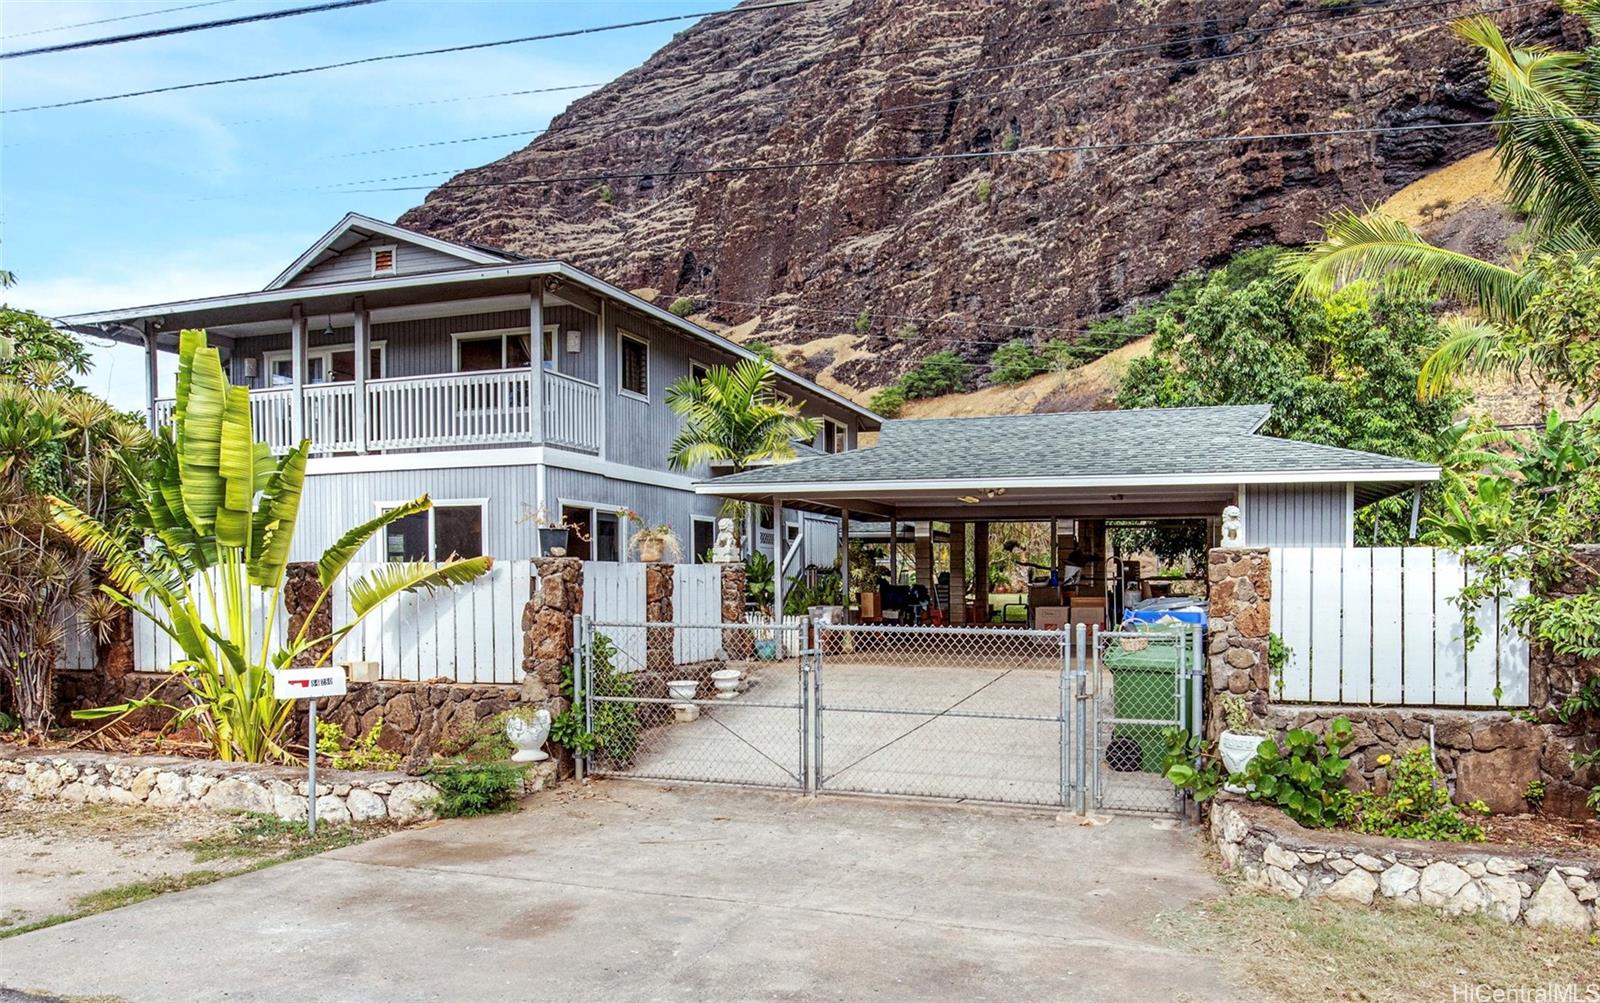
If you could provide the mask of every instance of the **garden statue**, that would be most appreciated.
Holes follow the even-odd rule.
[[[506,738],[517,751],[511,757],[512,762],[533,762],[544,761],[550,757],[541,748],[548,737],[552,719],[548,709],[542,706],[536,708],[525,705],[515,709],[506,716],[505,725]]]
[[[1222,515],[1221,538],[1221,546],[1235,548],[1244,547],[1244,538],[1241,511],[1237,505],[1229,505],[1224,508]]]
[[[724,517],[718,520],[718,530],[713,549],[713,563],[738,563],[741,559],[740,549],[734,533],[734,523],[732,519]]]

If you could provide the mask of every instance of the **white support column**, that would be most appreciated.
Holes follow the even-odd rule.
[[[542,308],[543,286],[541,278],[534,278],[531,284],[529,303],[530,342],[529,351],[532,369],[529,399],[531,422],[532,442],[543,442],[545,428],[543,346],[543,312]]]
[[[783,570],[786,554],[786,537],[782,499],[775,496],[772,500],[774,535],[773,587],[774,605],[774,621],[781,624],[784,610],[784,579]]]
[[[370,315],[366,309],[363,297],[356,297],[353,303],[354,401],[353,413],[354,435],[357,453],[366,453],[368,448],[368,401],[366,387],[371,354]]]
[[[850,535],[850,518],[851,514],[849,508],[843,508],[841,512],[840,535],[840,569],[842,584],[843,605],[845,610],[845,617],[847,621],[851,602]]]
[[[599,434],[599,459],[604,460],[609,458],[608,426],[608,414],[611,397],[608,384],[607,346],[609,341],[607,307],[607,300],[600,296],[597,317],[597,357],[596,382],[598,386],[598,409],[597,418]]]
[[[157,336],[147,321],[142,323],[146,356],[145,360],[147,393],[147,417],[149,428],[154,432],[157,427],[157,416],[156,401],[159,385]]]
[[[899,546],[897,509],[891,508],[889,527],[889,568],[891,583],[899,585],[898,571],[899,567]]]
[[[297,444],[305,438],[306,431],[305,416],[305,388],[307,373],[307,323],[300,304],[294,304],[291,309],[291,352],[292,374],[291,401],[291,441]]]

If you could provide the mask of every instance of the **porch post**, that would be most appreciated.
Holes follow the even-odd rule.
[[[599,300],[597,320],[596,382],[599,389],[599,399],[597,417],[599,428],[599,458],[603,460],[609,457],[608,415],[607,366],[607,345],[608,339],[606,298],[602,296]]]
[[[531,283],[529,302],[530,341],[529,351],[532,370],[529,395],[531,440],[535,442],[544,441],[545,418],[544,403],[543,330],[542,299],[543,295],[542,278],[535,277]]]
[[[928,590],[931,599],[933,586],[933,519],[925,521],[926,533],[922,532],[922,526],[913,523],[914,541],[914,563],[916,583]]]
[[[979,617],[979,622],[986,623],[989,618],[989,523],[981,521],[973,523],[973,583],[974,601]]]
[[[304,390],[307,373],[307,324],[301,305],[297,303],[291,307],[291,351],[292,373],[291,400],[291,440],[297,444],[305,438],[305,397]]]
[[[147,419],[150,430],[154,432],[157,428],[157,414],[156,401],[159,386],[158,365],[157,334],[149,328],[151,324],[147,321],[142,324],[146,356],[145,360],[147,393]]]
[[[784,512],[781,498],[774,496],[772,503],[774,530],[774,555],[773,570],[774,622],[781,625],[784,609],[784,579],[783,568],[786,555],[786,532]]]
[[[842,583],[843,605],[847,622],[851,599],[850,584],[850,554],[849,549],[850,527],[850,511],[847,507],[841,509],[840,538],[840,556],[839,560]]]
[[[889,527],[889,561],[890,579],[893,584],[899,585],[898,572],[898,520],[897,509],[891,508]]]
[[[949,560],[948,623],[958,625],[967,623],[965,598],[966,590],[966,549],[967,523],[963,521],[952,522],[949,544]]]
[[[368,403],[366,386],[371,353],[370,318],[364,303],[364,297],[356,297],[353,303],[354,402],[353,413],[353,431],[357,453],[366,453],[368,440]]]

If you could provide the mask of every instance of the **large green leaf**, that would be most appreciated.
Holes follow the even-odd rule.
[[[364,545],[380,530],[398,520],[426,511],[432,507],[431,499],[425,494],[412,501],[396,506],[374,518],[351,529],[326,550],[318,562],[319,579],[324,588],[330,586],[345,569]]]
[[[252,509],[255,490],[255,457],[248,388],[234,386],[226,388],[224,413],[221,428],[218,472],[224,487],[216,514],[216,537],[219,546],[241,548],[250,544],[252,532]]]
[[[351,608],[357,617],[363,616],[389,598],[404,592],[466,584],[486,573],[492,566],[492,559],[486,556],[437,563],[425,562],[399,562],[387,564],[373,570],[351,585],[349,596]]]
[[[309,442],[303,441],[285,455],[268,479],[253,520],[253,541],[249,571],[250,582],[268,588],[276,586],[281,580],[287,563],[303,490]]]
[[[190,345],[187,340],[183,343],[193,349],[187,360],[189,380],[183,420],[177,424],[176,443],[184,509],[197,532],[202,535],[212,532],[217,510],[222,501],[223,485],[219,471],[223,417],[226,406],[228,385],[217,350],[203,345]]]

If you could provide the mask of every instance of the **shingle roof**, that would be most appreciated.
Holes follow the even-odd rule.
[[[1117,478],[1132,486],[1147,478],[1177,475],[1349,472],[1357,480],[1362,473],[1414,472],[1422,480],[1436,469],[1426,464],[1377,454],[1271,437],[1255,433],[1271,414],[1268,405],[1129,410],[889,421],[884,424],[876,447],[756,469],[716,479],[718,489],[772,484],[981,480],[990,483],[1014,479]]]

